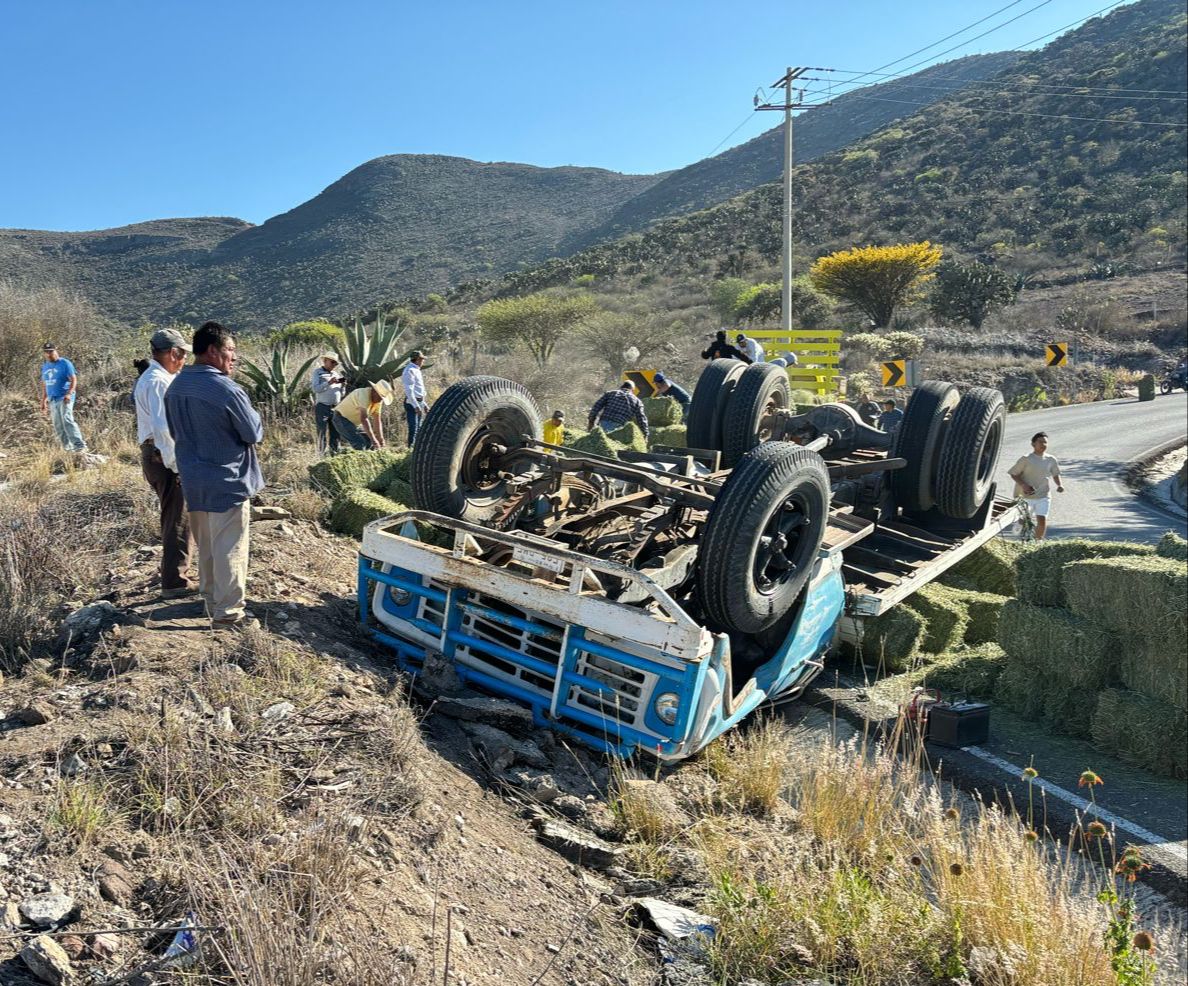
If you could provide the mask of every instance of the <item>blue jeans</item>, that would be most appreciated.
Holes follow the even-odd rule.
[[[64,398],[50,398],[49,403],[50,417],[55,432],[62,446],[66,451],[75,452],[86,451],[87,445],[75,420],[73,411],[74,403],[74,396]]]
[[[334,410],[332,405],[316,402],[314,406],[318,451],[324,453],[328,451],[332,454],[337,452],[339,448],[339,433],[333,426],[332,421]]]
[[[367,450],[372,447],[370,441],[359,425],[353,423],[339,413],[333,411],[332,418],[333,429],[337,432],[339,438],[355,450]]]
[[[411,448],[414,443],[419,426],[420,418],[417,408],[406,402],[404,405],[408,434],[407,444]]]

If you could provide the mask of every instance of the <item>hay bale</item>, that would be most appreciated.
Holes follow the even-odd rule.
[[[899,672],[908,669],[917,656],[928,629],[926,622],[921,615],[908,606],[899,605],[878,616],[863,620],[863,635],[860,654],[867,665],[882,666],[891,671]]]
[[[1156,546],[1156,554],[1161,557],[1173,559],[1184,562],[1188,561],[1188,541],[1172,531],[1167,531]]]
[[[650,438],[652,446],[662,445],[678,448],[687,448],[687,430],[685,425],[672,425],[670,426],[654,428],[651,433]]]
[[[969,620],[968,608],[958,597],[958,591],[944,585],[928,584],[912,595],[912,607],[926,622],[927,632],[920,646],[923,651],[936,654],[946,653],[961,647]]]
[[[969,616],[966,626],[964,641],[967,645],[974,646],[997,641],[998,624],[1002,608],[1010,599],[1005,596],[961,588],[952,588],[951,593],[966,606]]]
[[[577,442],[587,437],[590,433],[586,430],[566,425],[561,445],[564,447],[572,447]]]
[[[1150,555],[1143,557],[1121,557],[1080,561],[1069,564],[1064,570],[1064,585],[1070,608],[1077,613],[1115,631],[1156,640],[1183,640],[1188,633],[1188,565],[1171,559]]]
[[[1043,715],[1046,694],[1043,688],[1045,675],[1037,665],[1007,657],[994,685],[994,699],[1006,708],[1027,719],[1038,719]]]
[[[646,452],[648,447],[647,440],[642,430],[633,420],[608,434],[609,438],[624,448],[630,449],[639,452]]]
[[[1001,609],[998,642],[1012,659],[1033,665],[1053,680],[1068,686],[1093,689],[1105,686],[1116,668],[1120,644],[1117,636],[1094,623],[1064,609],[1032,606],[1012,599]]]
[[[397,481],[407,484],[411,483],[412,459],[412,449],[397,453],[388,453],[391,458],[388,466],[367,486],[377,492],[381,492],[387,489]],[[399,502],[412,504],[411,495],[409,499],[396,498]]]
[[[1181,780],[1188,779],[1188,712],[1135,692],[1121,689],[1106,689],[1100,693],[1092,721],[1092,739],[1100,750],[1118,755],[1122,760],[1153,772]]]
[[[1067,539],[1033,543],[1022,550],[1017,559],[1017,596],[1021,600],[1035,606],[1068,607],[1068,603],[1062,580],[1064,566],[1072,562],[1093,558],[1110,558],[1122,555],[1149,554],[1154,550],[1148,545],[1125,542],[1098,541],[1086,539]]]
[[[331,529],[360,539],[365,526],[376,519],[401,512],[409,508],[371,490],[355,487],[342,490],[334,499],[331,505],[328,521]]]
[[[941,576],[940,581],[945,584],[973,588],[979,591],[1014,597],[1016,591],[1015,558],[1018,552],[1017,546],[996,536],[958,563]]]
[[[1092,734],[1092,723],[1099,692],[1095,689],[1071,688],[1056,680],[1050,679],[1039,684],[1038,688],[1042,701],[1041,720],[1049,730],[1081,739],[1090,739]]]
[[[617,453],[625,447],[621,444],[615,441],[600,428],[596,427],[594,430],[566,444],[576,452],[594,454],[611,458],[617,458]]]
[[[397,503],[412,506],[414,502],[413,492],[410,484],[407,480],[397,477],[392,477],[389,483],[383,491],[384,496]]]
[[[672,398],[668,397],[642,398],[649,426],[655,427],[665,427],[680,424],[682,420],[681,406]]]
[[[397,467],[397,463],[406,463],[410,453],[383,449],[371,451],[349,451],[323,459],[309,466],[309,474],[313,485],[332,498],[348,488],[369,488],[389,470]]]
[[[1177,640],[1156,640],[1145,638],[1124,642],[1118,668],[1119,679],[1128,689],[1188,711],[1188,640],[1182,637]]]
[[[909,672],[908,679],[912,686],[920,685],[936,689],[945,698],[962,696],[980,698],[987,698],[993,696],[996,683],[1007,662],[1004,651],[995,644],[989,643],[978,647],[943,655],[933,662]]]

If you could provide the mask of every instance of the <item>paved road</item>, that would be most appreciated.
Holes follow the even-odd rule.
[[[1185,536],[1188,525],[1139,499],[1121,479],[1128,462],[1156,446],[1188,434],[1188,394],[1179,391],[1144,403],[1129,399],[1068,406],[1009,415],[1000,467],[1000,490],[1010,492],[1014,486],[1006,473],[1019,456],[1030,450],[1029,437],[1040,430],[1049,432],[1049,452],[1059,460],[1067,493],[1055,494],[1049,526],[1050,536],[1075,536],[1150,541],[1172,528]]]

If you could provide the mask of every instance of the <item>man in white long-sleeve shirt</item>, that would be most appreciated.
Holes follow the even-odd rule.
[[[321,365],[314,369],[311,376],[311,387],[315,402],[314,407],[318,449],[320,453],[336,453],[339,448],[339,436],[332,424],[333,409],[342,401],[346,393],[345,381],[342,374],[338,373],[338,355],[328,351],[320,356]]]
[[[414,350],[410,355],[409,361],[402,373],[402,383],[404,391],[404,400],[408,432],[408,446],[413,447],[421,418],[428,412],[427,395],[421,368],[425,360],[425,356],[420,350]]]
[[[162,597],[167,599],[185,596],[196,591],[187,574],[193,550],[193,541],[177,469],[174,440],[167,423],[164,404],[165,394],[192,348],[177,330],[163,329],[155,332],[151,339],[152,359],[135,386],[134,398],[143,475],[159,500],[161,534],[163,546],[160,577]]]

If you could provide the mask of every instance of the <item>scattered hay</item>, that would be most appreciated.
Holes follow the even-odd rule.
[[[328,521],[332,530],[358,538],[362,536],[363,528],[369,523],[380,518],[407,510],[409,508],[367,488],[348,488],[337,494],[331,506]]]
[[[1044,684],[1047,679],[1043,671],[1036,664],[1007,658],[994,686],[994,697],[1000,704],[1027,719],[1039,719],[1043,714],[1046,695],[1044,689]]]
[[[1120,680],[1131,690],[1188,711],[1188,641],[1181,639],[1162,640],[1141,639],[1137,641],[1127,641],[1120,657],[1118,671]]]
[[[912,596],[912,608],[925,620],[927,632],[920,646],[926,652],[937,654],[945,653],[960,647],[964,639],[969,617],[968,607],[958,598],[956,591],[943,585],[928,584]]]
[[[384,487],[396,476],[407,480],[407,473],[400,475],[396,470],[407,470],[411,453],[386,450],[369,451],[350,451],[322,459],[308,467],[310,478],[314,485],[331,497],[335,497],[345,489],[360,487],[371,487],[390,470],[394,470],[385,480]]]
[[[1039,542],[1028,546],[1019,554],[1016,565],[1017,573],[1018,599],[1035,606],[1063,607],[1069,606],[1063,579],[1064,568],[1068,563],[1095,558],[1109,558],[1125,555],[1150,554],[1153,549],[1148,545],[1125,542],[1113,542],[1082,539],[1070,539]]]
[[[1188,779],[1188,713],[1158,700],[1122,689],[1106,689],[1100,693],[1092,721],[1092,734],[1095,744],[1104,751],[1117,754],[1124,761],[1154,772],[1181,780]]]
[[[670,397],[643,398],[646,416],[650,426],[655,427],[665,427],[679,424],[682,418],[680,405]]]
[[[928,631],[927,621],[909,606],[899,605],[882,614],[864,621],[860,652],[865,663],[872,665],[883,665],[888,671],[901,672],[908,669],[918,654]]]
[[[639,452],[646,452],[648,447],[647,439],[640,428],[634,421],[630,421],[621,427],[609,433],[608,437],[621,446]]]
[[[1161,557],[1184,561],[1188,561],[1188,541],[1172,531],[1168,531],[1163,535],[1156,548],[1156,554]]]
[[[1179,561],[1153,556],[1143,557],[1120,557],[1073,562],[1064,569],[1064,583],[1070,607],[1074,612],[1118,632],[1135,634],[1155,640],[1182,641],[1188,633],[1188,567]]]
[[[687,448],[687,430],[685,425],[678,424],[669,426],[653,428],[650,437],[652,446],[660,445],[678,448]]]
[[[1009,600],[1007,596],[954,587],[951,591],[966,607],[969,618],[966,625],[964,641],[967,645],[976,646],[997,641],[999,620],[1002,608]]]
[[[1032,606],[1013,599],[1002,608],[999,626],[999,643],[1012,659],[1032,664],[1045,675],[1068,686],[1093,689],[1106,686],[1117,664],[1121,644],[1115,635],[1065,609]]]
[[[978,647],[942,656],[937,661],[909,672],[907,678],[910,687],[920,685],[936,689],[944,698],[961,696],[984,698],[993,696],[996,683],[1006,664],[1005,652],[995,644],[987,643]]]
[[[1017,546],[996,536],[948,571],[940,579],[944,584],[974,589],[978,591],[1014,597],[1016,589],[1015,559],[1018,553]]]

